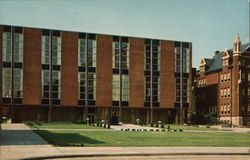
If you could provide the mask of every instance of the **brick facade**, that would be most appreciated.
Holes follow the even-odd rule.
[[[37,105],[41,104],[41,30],[35,29],[24,29],[24,43],[30,45],[24,45],[24,66],[23,70],[24,75],[23,82],[23,104],[32,105]]]
[[[78,34],[76,33],[66,32],[62,32],[62,53],[61,78],[61,105],[64,106],[77,106],[78,104],[78,92],[71,92],[72,90],[77,91],[78,91],[78,72],[77,68],[78,64],[78,53],[77,55],[78,49]]]
[[[175,73],[175,53],[176,44],[185,43],[185,47],[190,49],[189,58],[189,69],[191,70],[184,75],[189,78],[189,96],[191,99],[191,82],[192,76],[191,72],[192,60],[191,43],[185,42],[179,42],[164,40],[154,40],[150,39],[108,35],[83,33],[64,31],[20,27],[23,31],[22,33],[24,38],[23,45],[23,97],[19,97],[19,104],[16,104],[13,97],[3,97],[3,99],[11,99],[11,102],[5,101],[1,110],[4,112],[2,116],[6,116],[14,122],[29,121],[73,121],[78,119],[83,116],[89,116],[92,122],[96,121],[105,120],[110,122],[113,117],[119,115],[119,120],[132,123],[138,118],[145,122],[149,122],[150,119],[153,122],[161,121],[171,123],[180,123],[179,118],[179,106],[176,106],[176,76],[183,73]],[[145,55],[146,51],[145,47],[149,40],[151,43],[151,60],[154,53],[153,48],[156,42],[159,48],[156,52],[159,56],[160,70],[152,71],[151,77],[154,73],[159,77],[160,83],[159,93],[154,91],[159,97],[159,102],[154,103],[151,107],[147,106],[145,100],[145,85],[146,87],[145,77],[150,75],[145,69]],[[61,44],[60,53],[61,63],[57,64],[42,64],[43,45],[47,42],[42,42],[42,36],[51,38],[48,43],[53,44],[53,36],[61,37]],[[87,46],[89,38],[96,41],[96,66],[79,66],[79,40],[80,36],[86,37]],[[112,78],[114,74],[124,75],[128,75],[129,79],[129,101],[124,101],[120,100],[119,106],[113,103],[117,102],[111,99],[113,90]],[[89,98],[91,95],[85,92],[87,104],[80,102],[79,93],[80,89],[78,75],[80,72],[88,74],[90,72],[96,74],[95,99],[91,99],[91,105]],[[117,37],[121,46],[119,51],[122,55],[122,47],[123,42],[128,43],[129,63],[129,68],[125,69],[112,69],[113,59],[113,43],[117,41]],[[50,88],[50,98],[45,97],[43,91],[47,84],[42,84],[43,80],[42,73],[47,70],[50,75],[49,81],[52,85],[52,74],[56,71],[60,72],[60,94],[59,99],[53,98],[53,94],[57,88],[54,88],[56,80]],[[3,25],[0,28],[0,50],[2,58],[2,28],[7,27]],[[53,60],[53,45],[49,51],[51,57],[50,60]],[[186,115],[189,106],[188,102],[185,102],[186,107],[184,109]],[[1,58],[0,60],[0,67],[3,66]],[[153,95],[153,90],[147,93]],[[89,53],[89,48],[86,48],[86,52]],[[155,65],[152,59],[151,66]],[[88,92],[89,86],[84,90]],[[15,28],[12,26],[6,26],[10,28]],[[85,83],[90,79],[86,76],[87,78]],[[150,85],[154,86],[152,80]],[[0,86],[0,93],[3,91]],[[1,68],[0,73],[2,79]],[[122,114],[121,116],[117,112]]]
[[[143,39],[130,38],[130,78],[129,85],[130,83],[129,101],[130,99],[129,107],[140,107],[144,106],[144,43]]]
[[[241,43],[238,35],[237,34],[234,44],[233,49],[227,50],[220,52],[216,51],[214,57],[211,59],[202,59],[200,66],[200,70],[196,77],[197,86],[196,91],[196,109],[199,114],[205,114],[209,112],[216,112],[218,116],[219,120],[234,124],[235,125],[249,125],[248,123],[250,119],[250,88],[249,90],[250,73],[249,64],[250,60],[249,56],[250,54],[249,43],[247,44],[241,45]]]
[[[112,105],[112,37],[109,36],[99,35],[97,37],[97,69],[96,88],[96,106],[101,107],[111,107]]]

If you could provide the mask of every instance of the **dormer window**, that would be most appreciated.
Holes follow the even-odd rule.
[[[206,72],[205,71],[206,62],[204,58],[201,60],[200,67],[200,73]]]
[[[228,64],[228,60],[223,60],[223,66],[227,66]]]
[[[225,48],[224,54],[223,52],[222,62],[222,66],[226,66],[229,65],[229,57],[230,57],[228,52]]]
[[[200,66],[200,72],[205,72],[205,66]]]

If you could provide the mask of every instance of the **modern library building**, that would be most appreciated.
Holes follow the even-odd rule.
[[[112,123],[118,122],[129,123],[133,122],[138,119],[143,122],[148,123],[160,121],[168,123],[183,123],[187,121],[188,113],[192,103],[191,93],[192,67],[192,44],[189,42],[185,42],[144,38],[78,32],[64,31],[53,29],[48,29],[24,27],[4,25],[0,25],[0,82],[2,85],[0,87],[1,116],[5,117],[13,122],[32,121],[74,121],[80,118],[89,118],[91,122],[95,122],[103,120]]]

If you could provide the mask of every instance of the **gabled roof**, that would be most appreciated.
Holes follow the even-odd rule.
[[[218,70],[222,69],[222,57],[225,51],[221,51],[223,52],[218,53],[211,58],[213,59],[207,59],[206,63],[208,67],[207,71],[206,72],[206,73],[218,71]],[[247,50],[249,49],[250,43],[245,43],[247,44],[244,44],[241,46],[242,52],[243,53]],[[230,50],[227,50],[230,56],[231,57],[233,53],[233,49],[228,49]]]
[[[214,59],[212,59],[204,58],[204,59],[206,63],[206,65],[210,66],[214,61]]]
[[[208,71],[207,69],[206,73],[216,71],[221,69],[222,67],[222,62],[221,61],[224,51],[219,53],[218,53],[215,55],[214,55],[212,59],[213,59],[213,64],[212,62],[209,66],[208,64]]]

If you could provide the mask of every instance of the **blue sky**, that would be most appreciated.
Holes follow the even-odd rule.
[[[222,50],[231,48],[235,34],[239,32],[243,44],[249,42],[249,4],[248,0],[0,0],[0,24],[18,25],[32,27],[58,29],[74,31],[90,32],[108,34],[124,35],[131,36],[183,41],[188,41],[193,43],[193,66],[197,67],[202,57],[212,57],[215,50]]]

